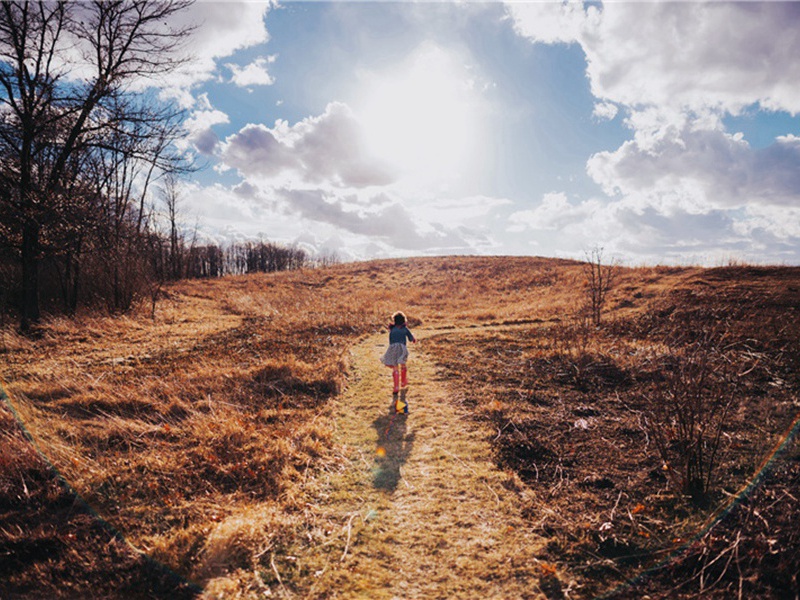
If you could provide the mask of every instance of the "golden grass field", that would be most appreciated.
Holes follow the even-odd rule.
[[[798,597],[800,561],[800,456],[794,434],[799,413],[800,269],[789,267],[621,267],[598,329],[581,317],[587,291],[582,262],[522,257],[443,257],[344,264],[320,269],[181,282],[167,288],[152,319],[148,306],[122,317],[84,315],[47,319],[34,337],[22,337],[10,328],[0,331],[1,378],[6,397],[0,415],[0,598],[53,598],[391,598]],[[721,366],[710,371],[705,387],[733,400],[720,428],[718,466],[705,503],[693,502],[677,491],[650,429],[655,398],[661,401],[686,353],[702,341]],[[378,362],[390,314],[403,309],[421,343],[412,349],[409,417],[389,418],[390,378]]]

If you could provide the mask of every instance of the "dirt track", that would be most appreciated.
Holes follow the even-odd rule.
[[[512,476],[499,471],[492,465],[487,437],[492,433],[475,425],[451,397],[424,353],[426,331],[415,332],[422,342],[411,348],[407,397],[410,415],[391,415],[391,376],[378,360],[385,347],[384,336],[372,336],[353,349],[353,367],[348,390],[334,402],[337,443],[344,448],[343,468],[313,488],[323,490],[310,502],[329,522],[341,523],[341,531],[332,532],[323,567],[313,575],[312,597],[369,598],[543,598],[541,586],[554,579],[536,557],[544,543],[519,516]]]

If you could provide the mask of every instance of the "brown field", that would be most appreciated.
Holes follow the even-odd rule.
[[[800,408],[800,268],[735,266],[713,269],[662,267],[622,268],[607,302],[603,326],[593,327],[582,317],[587,291],[582,263],[549,259],[451,257],[353,263],[321,269],[178,283],[166,290],[152,319],[148,307],[123,317],[50,318],[31,339],[0,330],[1,379],[8,398],[0,408],[0,598],[358,597],[705,598],[796,598],[800,593],[800,454],[795,436]],[[481,561],[466,534],[441,551],[442,583],[396,591],[369,587],[395,583],[363,572],[390,568],[376,557],[441,544],[372,525],[369,506],[413,501],[414,469],[426,473],[436,462],[450,461],[480,476],[490,500],[466,499],[476,520],[458,524],[458,487],[432,498],[404,517],[408,531],[442,535],[425,520],[445,514],[457,531],[508,518],[507,540],[486,542]],[[658,426],[659,408],[681,381],[687,395],[707,395],[728,409],[707,423],[695,414],[694,429],[719,426],[718,448],[707,492],[692,498],[680,492],[677,439],[671,425]],[[374,360],[373,337],[399,308],[423,341],[416,350],[422,387],[411,387],[413,412],[394,439],[383,415],[390,399],[366,385],[379,380],[364,365]],[[428,454],[427,431],[466,453]],[[382,470],[370,486],[353,479],[359,462]],[[693,387],[679,376],[688,363],[704,377]],[[364,457],[375,435],[383,455]],[[436,398],[440,412],[421,409]]]

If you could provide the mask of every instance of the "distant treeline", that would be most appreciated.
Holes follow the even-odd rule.
[[[114,313],[126,312],[139,301],[155,302],[165,282],[183,279],[212,278],[233,275],[272,272],[314,267],[335,262],[335,257],[317,258],[300,248],[264,241],[226,244],[199,244],[155,232],[150,227],[138,233],[130,226],[112,231],[104,231],[95,224],[82,232],[80,247],[58,247],[40,262],[40,296],[42,307],[46,312],[73,314],[80,308],[99,309]],[[0,249],[0,311],[17,310],[21,301],[21,267],[11,248]],[[120,240],[111,235],[125,230]]]
[[[308,253],[302,249],[270,242],[261,241],[256,243],[252,242],[231,244],[226,246],[218,245],[200,245],[182,249],[177,259],[173,259],[171,254],[167,252],[170,274],[169,279],[183,279],[208,278],[251,273],[263,273],[299,269],[316,265],[317,261],[312,260]]]

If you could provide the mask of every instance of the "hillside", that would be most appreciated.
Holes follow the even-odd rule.
[[[322,269],[179,283],[167,289],[151,319],[149,308],[121,317],[51,318],[32,339],[3,329],[0,344],[5,401],[0,412],[0,597],[132,597],[459,598],[492,597],[709,597],[793,597],[800,592],[800,540],[792,521],[800,508],[800,454],[797,448],[800,269],[786,267],[620,268],[604,309],[602,326],[591,325],[581,310],[587,299],[584,265],[570,261],[515,257],[449,257],[345,264]],[[390,415],[391,379],[379,362],[389,314],[403,309],[421,342],[412,349],[409,417]],[[681,489],[685,456],[710,469]],[[692,451],[685,443],[699,431],[705,435]],[[678,414],[663,407],[684,406]]]

